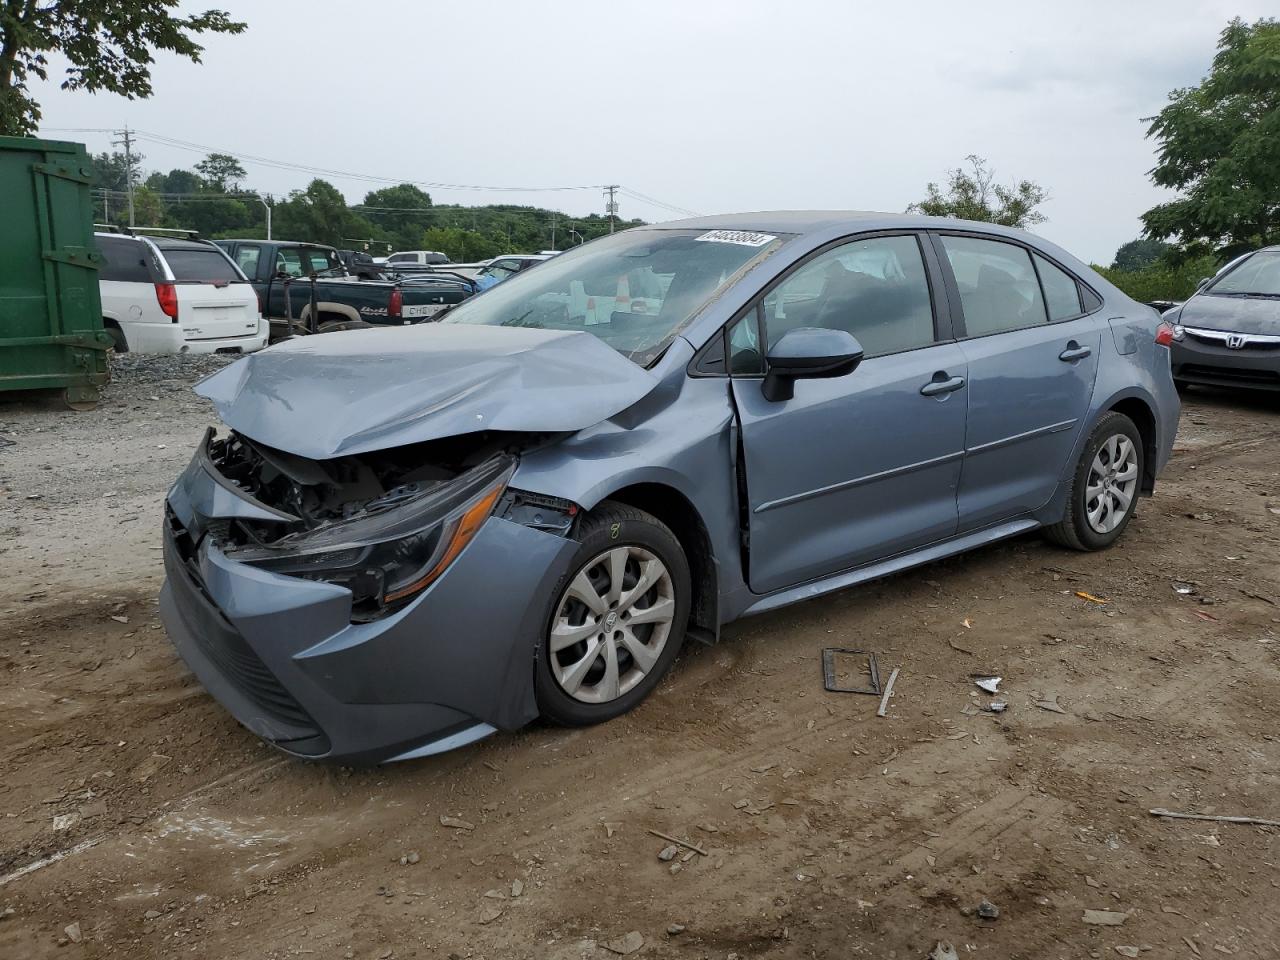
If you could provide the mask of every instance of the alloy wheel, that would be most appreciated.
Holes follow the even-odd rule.
[[[1123,522],[1137,493],[1138,473],[1138,455],[1136,446],[1130,438],[1123,434],[1114,434],[1101,445],[1091,463],[1085,489],[1085,513],[1090,528],[1101,535],[1109,533]]]
[[[651,551],[635,545],[613,547],[588,561],[574,575],[559,600],[549,634],[549,662],[555,680],[567,695],[585,703],[600,704],[615,700],[633,689],[656,665],[670,636],[676,608],[672,578],[665,564]]]

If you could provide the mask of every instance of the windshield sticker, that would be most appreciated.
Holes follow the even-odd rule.
[[[701,241],[736,244],[754,247],[761,247],[776,239],[776,236],[761,233],[726,230],[715,230],[703,234],[693,239]]]

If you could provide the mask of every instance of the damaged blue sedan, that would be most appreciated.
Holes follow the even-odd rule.
[[[713,643],[726,623],[1038,528],[1069,549],[1101,550],[1121,535],[1171,453],[1179,407],[1170,371],[1171,328],[1060,248],[1022,232],[981,224],[900,215],[790,212],[718,217],[629,230],[574,249],[455,308],[438,324],[295,339],[237,361],[200,384],[226,427],[209,433],[166,500],[162,618],[181,656],[211,693],[257,736],[296,756],[372,763],[434,754],[543,717],[563,724],[590,725],[627,712],[656,688],[688,637]]]

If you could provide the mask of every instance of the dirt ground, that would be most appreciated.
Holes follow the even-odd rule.
[[[597,958],[616,956],[697,958],[926,957],[939,939],[952,942],[961,958],[1280,957],[1280,828],[1154,818],[1150,808],[1280,818],[1280,399],[1199,391],[1187,396],[1175,460],[1118,545],[1102,555],[1066,553],[1030,536],[729,627],[719,646],[688,648],[667,682],[633,715],[578,732],[538,725],[438,758],[357,771],[290,760],[263,746],[205,694],[175,657],[157,620],[160,502],[212,415],[188,389],[199,362],[132,363],[95,413],[70,414],[47,402],[0,400],[0,468],[0,958],[72,957]],[[819,656],[824,646],[868,647],[901,672],[885,719],[873,697],[823,692]],[[983,713],[971,673],[1001,674],[1007,713]],[[699,846],[664,862],[655,829]],[[983,920],[974,910],[985,898],[1000,916]],[[1093,909],[1117,925],[1085,922]]]

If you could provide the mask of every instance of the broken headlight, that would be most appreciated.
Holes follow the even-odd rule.
[[[269,545],[244,547],[227,552],[229,557],[279,574],[323,581],[348,588],[352,593],[352,619],[369,620],[404,605],[438,579],[474,537],[494,509],[514,472],[515,459],[503,455],[417,495],[389,496],[354,517],[283,537]]]

